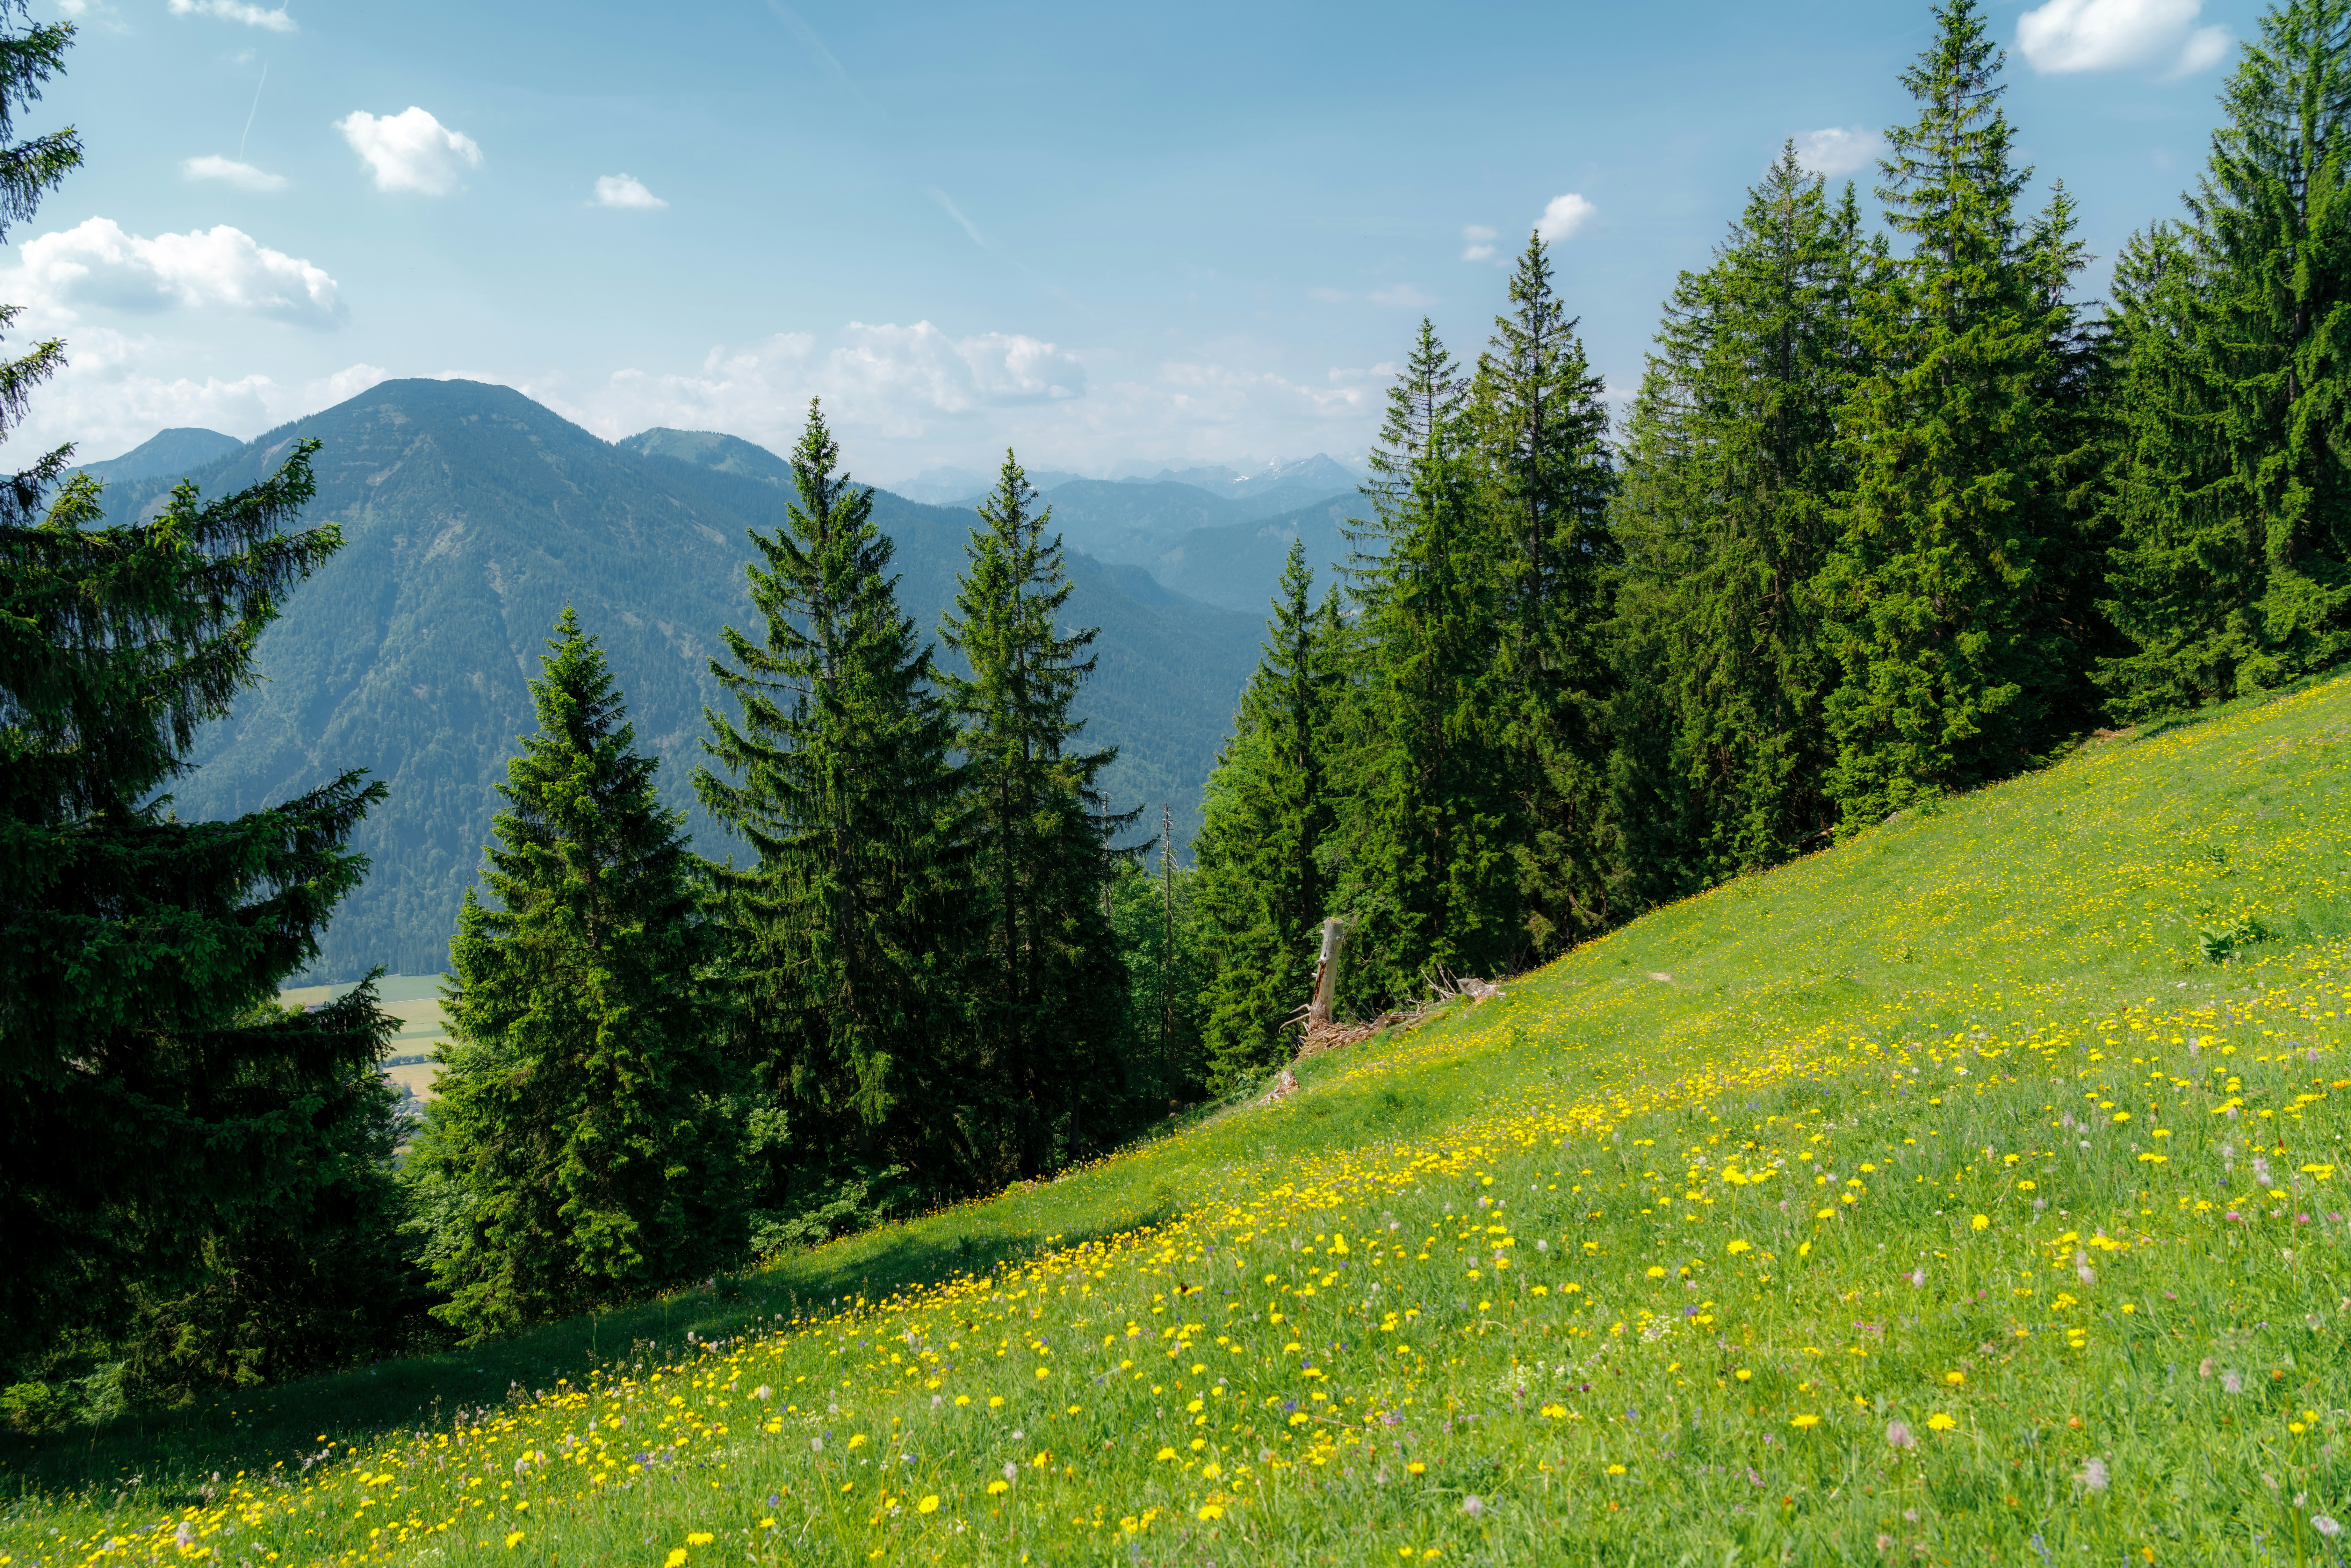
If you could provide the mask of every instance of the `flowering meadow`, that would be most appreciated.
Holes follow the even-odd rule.
[[[2335,682],[2185,727],[2099,742],[2053,768],[1658,913],[1413,1030],[1300,1063],[1298,1094],[1233,1109],[1065,1177],[782,1260],[761,1275],[560,1335],[232,1399],[156,1432],[54,1440],[11,1463],[0,1568],[163,1563],[2340,1563],[2351,1550],[2351,1274],[2345,1250],[2351,1185],[2351,682]],[[481,1388],[493,1353],[517,1375],[502,1396]]]

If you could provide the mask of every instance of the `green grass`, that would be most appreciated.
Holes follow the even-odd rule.
[[[1061,1179],[799,1255],[741,1283],[458,1354],[402,1363],[8,1451],[0,1550],[22,1563],[180,1561],[1040,1563],[2342,1562],[2350,1512],[2351,1274],[2344,1260],[2351,985],[2351,682],[2336,682],[2158,732],[2098,743],[2061,765],[1661,912],[1416,1030],[1301,1063],[1300,1095],[1226,1112]]]

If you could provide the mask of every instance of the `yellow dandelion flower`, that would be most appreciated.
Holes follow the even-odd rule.
[[[938,1511],[939,1500],[935,1494],[925,1496],[917,1504],[917,1512],[924,1514],[928,1514]]]
[[[1808,1429],[1819,1424],[1822,1418],[1817,1414],[1801,1414],[1792,1418],[1791,1425],[1800,1429]]]
[[[1958,1424],[1955,1418],[1949,1414],[1938,1412],[1928,1416],[1927,1424],[1930,1430],[1940,1432],[1953,1429]]]

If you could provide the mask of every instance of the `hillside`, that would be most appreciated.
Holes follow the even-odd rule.
[[[172,482],[237,450],[244,443],[224,434],[199,427],[176,427],[166,429],[115,458],[89,463],[68,471],[68,475],[87,475],[109,484],[152,478]]]
[[[2099,744],[2060,765],[1658,912],[1510,984],[1504,998],[1298,1065],[1299,1093],[1230,1109],[1063,1178],[793,1257],[742,1283],[496,1345],[228,1399],[171,1422],[16,1448],[0,1548],[47,1563],[179,1562],[196,1544],[239,1561],[786,1561],[1663,1562],[2332,1562],[2341,1538],[2351,1301],[2343,1197],[2351,1001],[2351,679]]]
[[[1343,530],[1347,519],[1365,514],[1363,497],[1350,494],[1270,517],[1204,528],[1186,532],[1150,559],[1147,564],[1155,580],[1173,591],[1235,611],[1264,606],[1274,597],[1291,540],[1303,538],[1315,577],[1318,599],[1350,557],[1350,547]]]
[[[260,478],[299,436],[322,439],[314,517],[341,523],[346,549],[294,594],[259,648],[266,683],[201,738],[175,800],[183,816],[225,816],[283,799],[347,768],[367,768],[392,789],[355,841],[375,871],[334,920],[315,979],[346,978],[378,962],[409,975],[440,970],[461,893],[475,874],[507,757],[532,722],[526,685],[558,612],[569,601],[604,644],[643,744],[663,758],[664,798],[689,810],[705,705],[718,700],[705,666],[724,623],[747,624],[745,529],[779,521],[785,492],[733,446],[734,470],[609,444],[508,389],[462,382],[392,381],[191,472],[207,495]],[[1074,559],[1071,619],[1102,627],[1100,673],[1079,697],[1092,735],[1123,749],[1106,785],[1125,805],[1170,800],[1188,829],[1263,622],[1169,594],[1138,570]],[[961,564],[970,515],[883,497],[875,515],[898,545],[902,602],[921,627],[935,628]],[[152,507],[179,474],[117,483],[107,497],[117,513]],[[698,812],[690,821],[703,852],[724,856],[728,841]]]

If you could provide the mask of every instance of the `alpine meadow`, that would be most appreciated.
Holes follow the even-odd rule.
[[[60,123],[50,104],[171,26],[265,51],[236,152],[179,159],[172,195],[330,225],[317,165],[246,162],[272,61],[359,24],[247,5],[0,1],[0,435],[24,449],[0,502],[0,1568],[414,1568],[542,1564],[2344,1564],[2351,1543],[2351,0],[2276,0],[2236,33],[2189,0],[2044,0],[2014,24],[2032,69],[2218,80],[2189,190],[2103,259],[1982,0],[1907,13],[1894,125],[1788,138],[1670,286],[1636,377],[1622,376],[1581,256],[1597,208],[1562,194],[1519,235],[1460,228],[1492,324],[1464,341],[1409,285],[1314,289],[1318,308],[1410,308],[1374,372],[1146,371],[1104,325],[1094,348],[859,320],[710,349],[696,374],[454,373],[165,381],[191,312],[305,354],[423,276],[395,262],[370,294],[224,224],[182,235],[30,227],[152,138]],[[604,173],[586,204],[529,193],[580,102],[536,78],[478,117],[496,155],[421,107],[331,123],[418,256],[480,248],[433,225],[478,184],[548,266],[512,322],[467,317],[518,250],[431,282],[474,363],[505,363],[528,320],[579,330],[609,256],[557,235],[595,223],[648,267],[701,189]],[[881,189],[922,138],[839,14],[768,7],[841,110],[820,137]],[[1083,55],[1076,16],[1019,67],[1100,120],[1102,147],[1240,83]],[[1099,324],[1148,293],[1071,292],[1002,221],[918,177],[921,204],[1020,289]],[[737,252],[704,247],[695,288],[599,303],[614,335],[734,311]],[[762,278],[853,253],[883,290],[901,261],[811,201]],[[597,113],[764,124],[716,50],[709,89]],[[1346,417],[1359,445],[1237,467],[1238,445]],[[470,49],[487,83],[589,60],[601,19],[543,60]],[[1220,353],[1294,327],[1270,307],[1215,329]],[[85,463],[58,420],[149,437]],[[931,468],[883,487],[853,476],[868,453]],[[1168,462],[1102,456],[1158,420]],[[632,43],[654,77],[696,19]],[[1171,201],[1178,156],[1134,157]],[[354,31],[380,75],[407,46]],[[1223,285],[1184,261],[1188,311]]]

